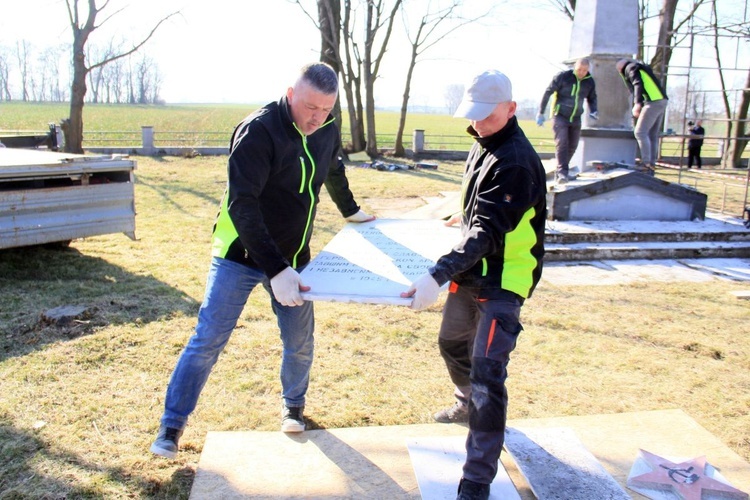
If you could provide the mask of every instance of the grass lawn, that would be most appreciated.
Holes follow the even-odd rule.
[[[210,232],[225,183],[225,157],[172,158],[138,158],[136,193],[136,242],[119,233],[74,241],[68,249],[32,248],[0,250],[0,498],[187,498],[207,431],[278,430],[280,411],[280,342],[266,293],[261,289],[253,291],[237,328],[211,376],[181,442],[181,451],[175,462],[152,456],[148,451],[159,424],[167,382],[178,355],[191,334],[202,295],[209,258]],[[525,328],[509,367],[510,419],[681,408],[741,456],[750,461],[750,347],[747,336],[750,308],[729,293],[747,285],[719,279],[704,283],[649,283],[603,286],[556,286],[543,282],[521,312]],[[433,412],[452,403],[452,388],[436,346],[441,303],[419,313],[396,306],[316,303],[316,354],[306,412],[316,428],[429,423]],[[459,189],[461,164],[443,161],[437,171],[379,171],[352,167],[348,173],[354,193],[367,212],[369,198],[416,198]],[[312,250],[316,253],[344,224],[326,193],[322,194]],[[63,305],[87,307],[87,317],[67,325],[50,325],[39,319],[44,310]]]

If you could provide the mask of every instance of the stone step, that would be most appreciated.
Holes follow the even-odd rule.
[[[729,257],[744,258],[750,257],[750,232],[740,219],[707,213],[705,220],[687,221],[549,221],[545,235],[546,261],[551,261],[650,259]]]
[[[570,233],[548,232],[545,236],[545,243],[562,244],[587,243],[640,242],[750,242],[750,230],[741,232],[627,232],[613,233],[601,232],[579,233]]]
[[[637,242],[630,242],[625,241],[610,243],[581,243],[565,244],[545,243],[545,261],[552,262],[591,260],[670,259],[701,258],[750,258],[750,242],[704,241],[664,242],[641,241]]]

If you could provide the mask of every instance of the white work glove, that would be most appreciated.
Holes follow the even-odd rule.
[[[345,218],[346,221],[351,222],[366,222],[371,221],[376,219],[376,216],[371,216],[361,210],[350,216]]]
[[[421,310],[426,308],[436,302],[440,291],[440,287],[431,274],[426,273],[414,281],[407,291],[400,295],[404,298],[413,297],[411,308],[414,310]]]
[[[309,291],[310,287],[304,286],[301,281],[300,275],[291,267],[287,267],[271,279],[270,282],[274,296],[279,303],[285,306],[298,306],[304,303],[299,291]]]

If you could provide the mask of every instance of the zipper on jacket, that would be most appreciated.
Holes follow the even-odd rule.
[[[295,253],[292,260],[292,267],[296,269],[297,267],[297,259],[300,253],[303,249],[305,245],[307,235],[310,229],[313,214],[315,207],[315,199],[312,185],[316,170],[316,164],[308,148],[307,141],[307,136],[303,134],[294,122],[293,123],[294,127],[300,135],[305,153],[310,162],[311,168],[309,177],[307,179],[307,190],[310,198],[310,202],[307,219],[300,243],[298,250]],[[301,188],[300,193],[304,193],[304,184]],[[325,123],[319,128],[321,128],[331,122],[331,121]],[[300,157],[301,163],[304,165],[303,157]]]
[[[576,83],[574,85],[571,90],[571,94],[574,99],[574,104],[573,111],[569,119],[571,123],[574,121],[578,106],[578,97],[580,89],[580,80],[574,75],[576,79]]]
[[[299,189],[299,193],[301,194],[303,193],[306,179],[306,174],[304,158],[301,155],[299,158],[301,170],[301,183]]]

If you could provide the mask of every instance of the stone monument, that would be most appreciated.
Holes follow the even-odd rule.
[[[638,48],[638,0],[579,0],[576,5],[569,50],[570,65],[583,56],[590,60],[590,71],[596,82],[599,120],[592,120],[584,113],[580,143],[570,163],[578,166],[581,172],[592,169],[586,163],[593,161],[634,163],[637,147],[633,132],[633,122],[631,116],[631,100],[629,92],[615,66],[616,61],[622,58],[632,58]]]

